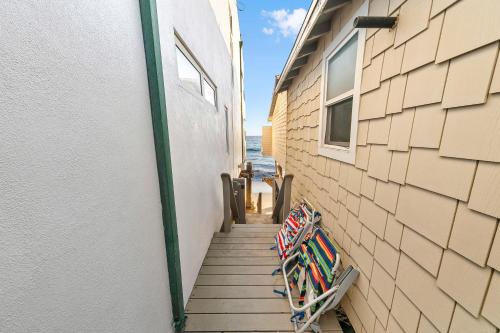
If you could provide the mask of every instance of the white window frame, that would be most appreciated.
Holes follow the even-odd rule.
[[[364,16],[368,15],[368,1],[365,1],[357,11],[351,18],[327,48],[323,54],[320,100],[319,130],[318,133],[318,153],[323,156],[351,164],[355,163],[357,139],[361,78],[363,63],[364,49],[366,38],[366,29],[353,29],[353,21],[358,16]],[[358,36],[354,88],[351,90],[326,101],[327,76],[328,70],[328,62],[336,53],[340,51],[345,44],[357,34]],[[352,96],[353,100],[352,105],[351,126],[349,147],[330,145],[325,143],[325,138],[327,122],[327,111],[328,105],[335,104]]]
[[[176,33],[175,38],[175,47],[179,49],[182,53],[200,74],[200,89],[199,96],[204,102],[218,110],[218,92],[217,87],[206,73],[203,68],[190,51],[180,37]],[[204,81],[206,81],[210,87],[211,86],[215,93],[215,99],[214,104],[211,103],[206,99],[205,94]],[[187,89],[184,83],[177,74],[178,81],[180,86],[181,86],[193,94],[196,93],[191,89]]]

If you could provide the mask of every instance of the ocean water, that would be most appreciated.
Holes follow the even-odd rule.
[[[262,177],[272,177],[275,173],[275,164],[273,159],[269,157],[262,156],[261,151],[261,136],[246,136],[246,155],[247,160],[251,161],[253,165],[254,177],[254,181],[258,182],[262,181]]]

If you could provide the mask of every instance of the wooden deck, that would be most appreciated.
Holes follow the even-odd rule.
[[[284,288],[282,275],[271,276],[271,272],[278,266],[278,262],[276,252],[268,249],[273,245],[273,238],[278,226],[270,224],[248,224],[235,226],[230,234],[215,233],[194,288],[186,308],[187,317],[186,332],[294,332],[290,319],[291,315],[288,300],[273,293],[273,288]],[[322,317],[321,326],[324,332],[342,332],[334,313],[330,311],[328,315]]]

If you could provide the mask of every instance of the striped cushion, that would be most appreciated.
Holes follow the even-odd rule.
[[[298,206],[291,209],[289,214],[282,226],[275,237],[275,240],[279,257],[282,260],[287,258],[289,254],[287,251],[293,247],[295,238],[300,231],[304,226],[310,217],[308,212],[304,204]]]

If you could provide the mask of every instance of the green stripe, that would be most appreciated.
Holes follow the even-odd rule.
[[[182,332],[185,324],[184,302],[183,297],[178,237],[174,196],[173,181],[169,141],[164,82],[162,66],[157,13],[155,0],[139,0],[148,79],[150,101],[159,183],[166,252],[173,317],[173,325],[176,331]]]

